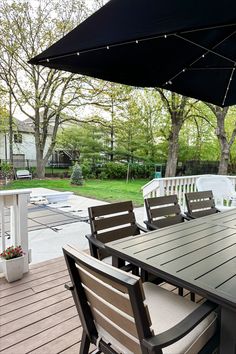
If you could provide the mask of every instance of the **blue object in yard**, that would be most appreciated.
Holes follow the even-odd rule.
[[[162,178],[162,174],[163,166],[162,164],[155,164],[155,169],[154,178]]]

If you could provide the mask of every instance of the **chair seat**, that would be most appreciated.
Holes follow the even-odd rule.
[[[182,320],[195,310],[200,305],[186,299],[150,282],[144,282],[143,287],[146,299],[145,302],[148,307],[152,324],[152,329],[155,335],[163,332],[178,324]],[[213,312],[187,335],[182,339],[167,347],[162,349],[163,354],[197,354],[204,346],[215,332],[216,330],[216,314]],[[114,349],[120,353],[125,354],[135,354],[128,350],[123,344],[119,342],[106,331],[102,328],[99,327],[101,338],[105,338],[111,342]]]
[[[152,283],[146,282],[143,286],[146,298],[146,303],[148,306],[152,323],[152,328],[155,334],[158,334],[163,332],[174,326],[196,309],[200,305],[186,299],[162,288]],[[194,354],[199,352],[208,341],[214,333],[216,329],[216,313],[211,313],[206,319],[201,322],[198,326],[182,339],[175,343],[163,349],[163,354]]]

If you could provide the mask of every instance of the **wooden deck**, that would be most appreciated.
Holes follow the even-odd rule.
[[[76,311],[70,292],[64,288],[65,282],[69,281],[69,278],[64,259],[65,258],[61,257],[49,261],[32,265],[28,274],[24,276],[22,280],[8,284],[4,278],[0,279],[0,354],[24,354],[28,353],[41,354],[52,354],[57,353],[70,354],[79,353],[82,330],[79,318]],[[175,287],[168,285],[164,286],[175,292]],[[185,295],[190,296],[186,291]]]

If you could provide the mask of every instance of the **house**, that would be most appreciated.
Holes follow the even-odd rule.
[[[35,145],[34,130],[32,121],[29,119],[22,121],[18,119],[14,118],[13,121],[14,125],[13,130],[13,155],[14,167],[31,167],[36,166],[36,150]],[[3,132],[0,131],[0,160],[9,161],[10,154],[9,143],[9,134],[7,131]],[[50,144],[51,134],[51,129],[49,129],[48,136],[48,140],[46,144]]]
[[[19,168],[27,168],[36,166],[36,153],[34,133],[34,129],[33,124],[31,119],[27,119],[23,121],[15,118],[13,120],[14,124],[13,131],[13,161],[14,167]],[[55,149],[53,152],[51,157],[48,162],[48,166],[59,167],[66,167],[71,165],[71,156],[70,152],[59,149]],[[9,134],[7,130],[5,131],[0,131],[0,161],[9,161],[10,157],[9,140]],[[52,134],[52,128],[50,125],[48,128],[48,136],[46,144],[46,148],[48,147]]]

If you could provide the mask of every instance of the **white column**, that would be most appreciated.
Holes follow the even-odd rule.
[[[31,192],[30,190],[5,190],[0,192],[0,218],[2,242],[2,249],[5,249],[5,227],[6,219],[4,214],[4,210],[6,207],[10,208],[10,245],[16,246],[21,245],[25,253],[24,272],[28,272],[29,268],[29,260],[28,237],[28,230],[27,226],[28,214],[28,205],[29,196]]]

